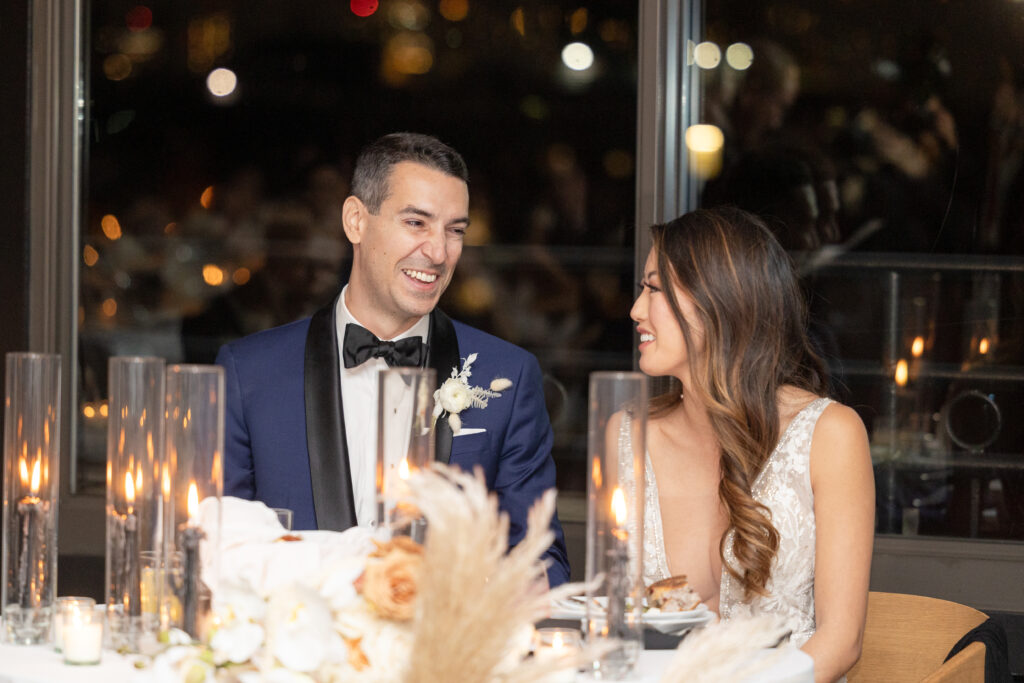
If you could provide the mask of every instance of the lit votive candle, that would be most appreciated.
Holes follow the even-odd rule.
[[[101,660],[103,637],[103,614],[92,609],[78,609],[70,608],[62,614],[62,649],[65,664],[80,665],[91,665],[98,664]]]
[[[581,640],[579,631],[571,628],[548,627],[537,629],[534,639],[533,650],[534,657],[540,661],[551,662],[560,661],[562,666],[557,670],[544,676],[541,680],[545,683],[573,683],[576,679],[578,663],[576,658],[579,652]]]
[[[53,622],[53,637],[54,647],[57,652],[62,652],[62,635],[64,614],[72,610],[81,612],[94,610],[95,606],[95,600],[89,597],[73,596],[61,596],[56,599]]]

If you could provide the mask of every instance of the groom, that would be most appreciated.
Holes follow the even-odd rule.
[[[494,378],[508,378],[512,384],[484,408],[469,407],[457,415],[462,428],[453,434],[446,418],[437,420],[436,459],[470,469],[479,466],[510,520],[509,541],[514,546],[525,534],[528,509],[545,490],[555,486],[555,468],[550,452],[553,439],[536,358],[520,348],[448,318],[436,306],[458,262],[469,223],[467,169],[459,153],[431,136],[400,132],[380,138],[362,151],[355,166],[351,194],[343,205],[343,227],[354,248],[350,280],[333,302],[305,320],[260,332],[225,345],[217,356],[227,383],[224,493],[292,510],[295,528],[339,530],[375,522],[377,371],[394,364],[434,368],[440,384],[472,354],[477,354],[468,383],[487,388]],[[550,585],[568,581],[569,569],[562,531],[556,517],[552,524],[556,540],[546,553]]]

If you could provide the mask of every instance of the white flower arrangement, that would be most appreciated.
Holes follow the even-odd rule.
[[[471,407],[486,408],[489,399],[499,397],[501,393],[512,386],[512,382],[505,378],[496,378],[490,383],[489,388],[468,385],[472,365],[478,355],[474,353],[465,358],[462,369],[453,368],[451,375],[434,394],[435,405],[433,415],[435,421],[445,413],[453,434],[457,434],[461,429],[461,412]]]
[[[220,553],[230,579],[214,587],[214,614],[206,643],[194,643],[182,631],[172,631],[163,650],[136,680],[164,683],[336,683],[344,682],[443,683],[456,680],[472,683],[533,683],[553,674],[573,671],[597,650],[568,651],[556,659],[527,657],[532,623],[546,614],[551,602],[585,590],[582,584],[567,584],[546,592],[537,589],[546,575],[541,555],[554,539],[549,524],[555,508],[555,491],[548,491],[530,511],[526,536],[510,551],[507,547],[508,522],[479,472],[472,476],[456,468],[438,464],[416,474],[411,482],[415,500],[431,528],[423,547],[401,536],[384,543],[371,541],[367,529],[355,528],[342,532],[303,532],[301,537],[279,530],[275,539],[266,541],[266,526],[250,532],[249,538]],[[241,531],[240,521],[258,516],[266,508],[260,503],[224,498],[225,528]],[[298,557],[320,558],[310,566],[295,566]],[[286,579],[279,571],[285,564],[291,568]]]

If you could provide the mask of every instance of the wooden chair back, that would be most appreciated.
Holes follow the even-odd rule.
[[[977,643],[964,650],[944,665],[943,661],[952,647],[969,631],[988,619],[985,614],[966,605],[928,597],[894,593],[870,592],[861,658],[846,676],[849,683],[885,682],[890,683],[939,683],[943,681],[984,682],[984,644]]]

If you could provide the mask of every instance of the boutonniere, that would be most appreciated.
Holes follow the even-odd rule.
[[[447,414],[447,419],[454,435],[461,430],[461,419],[458,414],[469,407],[485,408],[490,398],[500,397],[501,393],[512,386],[512,382],[505,378],[494,379],[487,388],[479,386],[470,386],[468,381],[471,374],[471,366],[478,354],[474,353],[466,357],[461,370],[457,367],[453,368],[451,376],[434,392],[434,404],[433,416],[435,421],[443,414]]]

